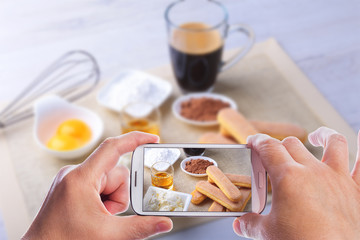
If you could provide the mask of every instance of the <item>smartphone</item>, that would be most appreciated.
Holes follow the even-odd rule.
[[[142,215],[169,216],[208,216],[240,216],[248,212],[261,213],[265,207],[267,194],[267,175],[257,154],[245,145],[238,144],[146,144],[136,148],[132,156],[130,191],[131,205],[135,213]]]

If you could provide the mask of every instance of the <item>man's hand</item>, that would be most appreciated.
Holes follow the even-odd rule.
[[[349,173],[348,146],[345,137],[328,128],[322,127],[309,135],[309,141],[315,146],[323,146],[324,150],[322,161],[316,159],[297,138],[290,137],[280,141],[261,134],[249,137],[248,142],[252,149],[258,153],[270,178],[272,186],[272,207],[270,213],[264,216],[253,213],[249,213],[235,220],[233,226],[236,233],[242,236],[261,239],[360,239],[360,165],[359,148],[355,166],[351,174]]]
[[[141,239],[158,233],[171,231],[172,227],[172,223],[170,219],[166,217],[153,217],[129,216],[123,217],[113,216],[113,214],[123,212],[128,208],[129,202],[129,171],[124,167],[116,166],[119,157],[123,154],[132,151],[138,146],[147,143],[154,143],[158,141],[158,137],[154,135],[137,132],[134,132],[118,137],[106,139],[82,164],[75,166],[66,166],[59,171],[39,212],[23,239]]]

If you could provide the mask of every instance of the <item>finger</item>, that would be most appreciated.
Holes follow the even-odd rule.
[[[96,176],[99,180],[103,175],[103,174],[109,172],[117,164],[119,157],[125,153],[133,151],[137,146],[148,143],[154,143],[158,141],[158,136],[150,134],[139,132],[133,132],[116,137],[106,139],[89,157],[83,164],[87,171],[92,171]]]
[[[247,140],[248,146],[250,146],[259,156],[265,169],[269,174],[270,178],[273,176],[277,176],[283,171],[279,165],[296,163],[292,158],[280,141],[269,136],[264,134],[258,134],[249,136]]]
[[[67,174],[79,166],[77,165],[67,165],[63,167],[62,167],[59,171],[55,177],[54,182],[53,180],[53,184],[56,184],[62,180]]]
[[[166,217],[144,216],[132,216],[120,217],[112,216],[109,221],[107,225],[107,232],[111,234],[112,239],[143,239],[153,235],[165,232],[171,231],[173,225],[171,219]]]
[[[311,144],[316,147],[322,146],[320,147],[325,147],[326,141],[328,136],[329,136],[332,134],[336,134],[338,133],[334,130],[326,127],[321,127],[316,130],[308,135],[308,139]]]
[[[104,205],[108,211],[112,214],[123,212],[128,209],[129,201],[129,172],[127,168],[123,166],[117,166],[107,174],[103,179],[101,183],[102,186],[100,192],[98,192],[105,196]]]
[[[50,187],[50,189],[45,198],[44,203],[43,201],[43,206],[46,205],[49,200],[50,194],[59,183],[64,177],[65,176],[70,172],[78,166],[76,165],[68,165],[63,167],[62,167],[54,178],[54,179]]]
[[[294,160],[299,163],[305,165],[309,165],[313,163],[318,160],[307,150],[307,149],[304,145],[298,138],[294,137],[288,137],[282,140],[282,144],[286,149]]]
[[[354,181],[359,185],[360,185],[360,130],[358,133],[358,137],[357,142],[358,148],[357,152],[356,161],[353,169],[351,174]]]
[[[322,160],[325,163],[333,169],[338,172],[343,172],[348,173],[349,169],[348,151],[348,146],[346,138],[342,135],[338,133],[334,130],[326,127],[320,127],[315,131],[309,134],[309,140],[312,145],[317,146],[321,146],[324,148],[324,152]]]
[[[236,218],[233,223],[233,228],[236,234],[244,237],[258,239],[262,239],[262,222],[263,216],[260,215],[255,213],[248,213],[238,218]]]

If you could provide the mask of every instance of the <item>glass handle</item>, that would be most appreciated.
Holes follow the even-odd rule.
[[[243,48],[236,53],[236,54],[226,61],[223,62],[221,68],[220,67],[220,72],[227,70],[235,64],[249,52],[255,41],[255,36],[253,31],[249,26],[242,24],[236,24],[234,25],[230,25],[228,32],[229,35],[235,33],[239,33],[244,34],[248,37],[248,41]]]

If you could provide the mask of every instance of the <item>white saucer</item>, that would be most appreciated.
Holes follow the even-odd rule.
[[[206,177],[207,175],[207,173],[201,174],[197,174],[191,173],[185,170],[186,162],[187,162],[193,159],[200,159],[207,160],[211,162],[217,167],[218,165],[216,161],[211,158],[202,156],[192,156],[187,158],[186,158],[180,163],[180,167],[183,172],[191,176],[198,177]]]
[[[199,121],[188,119],[184,117],[180,114],[181,108],[181,103],[185,101],[187,101],[192,98],[198,98],[205,97],[209,98],[218,99],[224,102],[229,103],[231,108],[236,109],[237,109],[237,105],[233,100],[228,97],[224,95],[212,93],[192,93],[194,94],[190,94],[182,96],[178,98],[173,102],[172,107],[172,111],[175,117],[180,120],[188,124],[205,127],[218,125],[218,123],[215,119],[215,121]]]

